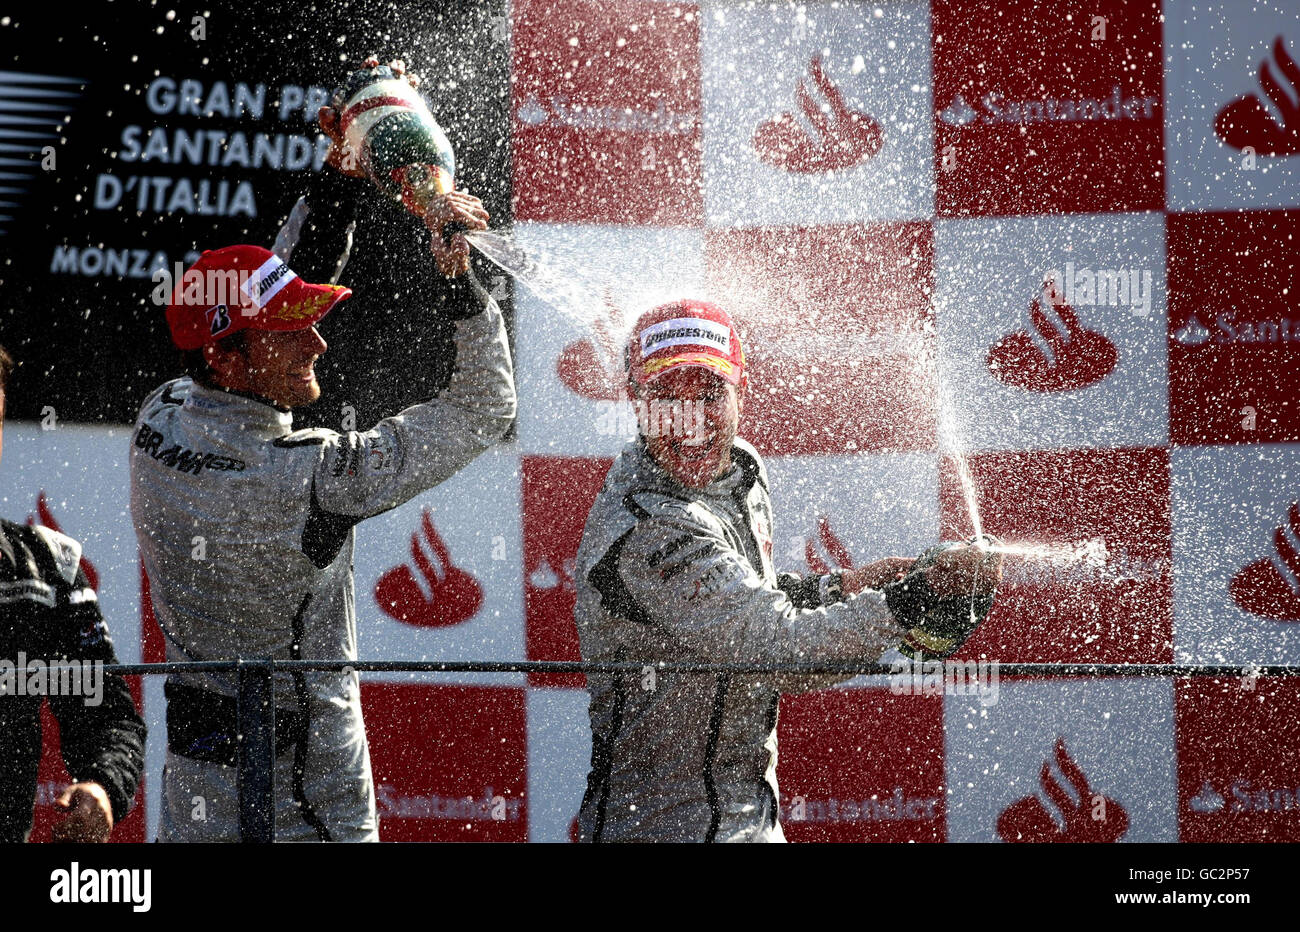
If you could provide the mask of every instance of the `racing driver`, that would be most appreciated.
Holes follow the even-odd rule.
[[[777,571],[773,564],[772,519],[765,468],[755,449],[736,435],[746,385],[745,360],[738,334],[725,310],[707,301],[682,300],[649,311],[636,322],[626,352],[629,394],[638,410],[639,436],[615,460],[588,518],[576,560],[576,618],[583,661],[732,663],[874,661],[893,647],[931,659],[954,652],[987,613],[1001,568],[1000,558],[971,546],[951,546],[920,562],[894,557],[852,570],[805,578]],[[651,668],[649,673],[587,673],[593,741],[591,767],[577,825],[582,841],[782,841],[775,770],[777,709],[781,694],[828,686],[849,676],[681,672]]]
[[[451,477],[501,437],[513,419],[516,405],[510,353],[500,311],[481,286],[465,290],[465,308],[454,308],[456,359],[450,382],[436,397],[381,420],[367,431],[297,430],[292,427],[292,410],[320,397],[314,366],[327,347],[314,325],[351,292],[343,286],[306,284],[272,252],[240,244],[204,253],[176,287],[166,313],[172,339],[192,360],[191,375],[161,385],[142,405],[131,448],[131,506],[154,608],[170,662],[249,658],[352,660],[357,657],[352,560],[355,524],[400,504]],[[375,797],[356,672],[276,673],[276,841],[378,841]],[[239,841],[236,680],[232,673],[172,675],[166,686],[168,739],[160,827],[162,841]],[[445,214],[472,229],[484,229],[486,216],[476,198],[453,192]]]

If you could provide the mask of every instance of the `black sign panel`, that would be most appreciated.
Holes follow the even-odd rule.
[[[322,164],[328,143],[316,125],[316,113],[334,87],[371,52],[385,61],[400,56],[424,79],[420,89],[457,150],[458,185],[482,197],[497,227],[509,224],[509,51],[504,2],[339,3],[241,2],[226,4],[150,4],[141,0],[77,8],[35,8],[0,19],[0,336],[20,365],[8,398],[10,417],[34,418],[51,406],[62,420],[130,422],[143,395],[180,369],[165,326],[160,271],[186,267],[205,249],[246,242],[270,247],[282,222]],[[430,325],[428,342],[401,339],[392,359],[375,360],[385,347],[381,332],[406,303],[400,266],[391,270],[392,313],[332,334],[321,328],[332,346],[318,368],[329,399],[331,371],[381,372],[391,390],[376,394],[375,408],[407,402],[400,389],[412,369],[446,368],[448,326]],[[367,307],[390,283],[375,281],[369,299],[345,303],[332,315],[376,313]],[[314,414],[320,423],[337,422],[338,405]],[[383,275],[373,263],[357,274]]]

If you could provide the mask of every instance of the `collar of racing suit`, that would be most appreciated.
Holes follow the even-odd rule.
[[[698,502],[706,506],[718,517],[725,517],[732,525],[741,541],[739,545],[759,574],[763,575],[765,566],[764,551],[753,523],[751,493],[757,484],[767,493],[767,486],[756,451],[738,437],[730,452],[732,468],[702,489],[686,488],[655,462],[642,437],[637,440],[634,455],[623,468],[632,470],[636,483],[683,500]],[[770,525],[770,511],[767,520]]]
[[[276,437],[292,431],[292,413],[275,405],[268,400],[254,394],[220,387],[212,387],[191,380],[191,385],[183,406],[187,413],[197,418],[211,417],[227,421],[237,417],[247,429],[265,432]]]

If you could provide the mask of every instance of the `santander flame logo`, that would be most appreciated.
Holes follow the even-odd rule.
[[[1122,838],[1130,822],[1124,808],[1114,800],[1094,794],[1083,771],[1069,755],[1063,738],[1058,736],[1054,749],[1055,761],[1073,791],[1073,795],[1057,781],[1051,770],[1050,762],[1045,762],[1040,772],[1040,785],[1049,802],[1059,811],[1063,826],[1054,819],[1037,795],[1023,797],[1003,811],[997,821],[998,835],[1006,842],[1030,842],[1112,843]]]
[[[869,160],[879,152],[884,141],[880,125],[869,114],[848,109],[839,89],[827,74],[820,55],[813,55],[808,72],[827,103],[823,106],[815,100],[804,79],[798,82],[796,94],[800,108],[813,130],[812,134],[788,111],[759,125],[751,139],[761,162],[796,173],[808,174],[845,169]]]
[[[818,536],[827,553],[835,563],[835,569],[848,570],[855,569],[855,563],[851,553],[832,531],[828,519],[824,516],[820,516]],[[810,572],[819,575],[825,575],[832,572],[832,568],[815,549],[812,539],[805,542],[805,560]]]
[[[573,392],[583,397],[599,401],[617,401],[623,385],[616,363],[621,360],[621,348],[618,344],[618,337],[623,331],[623,312],[608,294],[604,297],[609,319],[594,317],[591,324],[593,337],[579,340],[566,346],[556,362],[556,373],[561,382]]]
[[[482,587],[472,575],[454,565],[448,549],[434,526],[430,512],[426,507],[423,512],[420,532],[411,535],[411,558],[424,583],[423,588],[407,564],[403,564],[383,574],[376,584],[374,596],[382,610],[397,621],[421,627],[448,627],[467,621],[478,612],[484,597]],[[432,560],[426,550],[432,551]]]
[[[1211,340],[1211,331],[1202,323],[1196,315],[1192,314],[1180,329],[1175,331],[1172,335],[1174,339],[1184,346],[1193,347],[1200,346]]]
[[[38,524],[51,530],[62,533],[62,529],[49,507],[45,493],[42,489],[38,494],[37,501],[37,516],[28,515],[27,525]],[[86,556],[83,555],[80,561],[80,568],[85,574],[91,589],[97,592],[99,588],[99,578],[97,570]]]
[[[1290,537],[1286,527],[1278,526],[1275,530],[1273,541],[1279,563],[1269,558],[1260,559],[1241,569],[1229,583],[1229,593],[1238,606],[1253,614],[1276,621],[1300,621],[1300,593],[1297,589],[1297,583],[1300,579],[1300,553],[1297,549],[1297,543],[1300,539],[1300,504],[1292,502],[1287,515]]]
[[[1288,53],[1283,38],[1278,35],[1273,46],[1273,65],[1289,87],[1286,91],[1270,71],[1268,59],[1261,62],[1258,75],[1261,88],[1276,108],[1280,121],[1255,94],[1246,95],[1226,105],[1215,118],[1215,133],[1223,142],[1239,150],[1249,147],[1261,155],[1286,156],[1300,154],[1300,67]]]
[[[557,560],[558,566],[553,567],[547,557],[543,556],[526,578],[527,586],[532,589],[545,591],[546,590],[559,589],[572,593],[577,591],[574,579],[575,569],[575,561],[573,557]]]
[[[1204,780],[1199,793],[1188,801],[1188,808],[1193,812],[1203,814],[1217,813],[1223,809],[1226,801],[1222,795],[1217,791],[1209,780]]]
[[[1051,392],[1075,390],[1101,381],[1115,368],[1119,351],[1105,335],[1084,328],[1054,282],[1049,278],[1044,284],[1042,292],[1029,306],[1030,327],[1004,337],[989,350],[986,363],[993,376],[1005,384],[1030,391]]]
[[[599,401],[612,401],[618,398],[618,386],[601,359],[599,352],[591,339],[585,338],[565,347],[557,361],[556,368],[557,374],[562,383],[573,392],[583,397]]]

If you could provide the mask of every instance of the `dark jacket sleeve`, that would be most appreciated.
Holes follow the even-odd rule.
[[[316,283],[332,282],[338,274],[342,285],[342,268],[350,254],[355,234],[360,186],[370,183],[360,179],[353,179],[327,167],[311,177],[301,197],[281,226],[276,237],[275,252],[305,281]]]
[[[347,176],[327,166],[310,177],[303,194],[280,227],[275,240],[275,251],[305,282],[341,284],[354,289],[354,304],[391,305],[398,294],[403,314],[422,307],[429,312],[453,321],[477,315],[485,305],[465,275],[450,280],[438,272],[429,246],[432,233],[415,215],[383,193],[370,179]],[[472,256],[472,269],[491,290],[499,270],[478,256]]]
[[[123,678],[116,675],[104,674],[99,704],[91,704],[95,696],[50,696],[50,706],[59,723],[61,748],[66,767],[74,782],[96,782],[103,786],[110,800],[115,821],[120,821],[129,811],[143,770],[145,727]],[[118,662],[104,621],[84,573],[80,569],[70,591],[60,593],[60,601],[66,608],[61,617],[68,635],[66,652],[69,658],[86,661]]]

